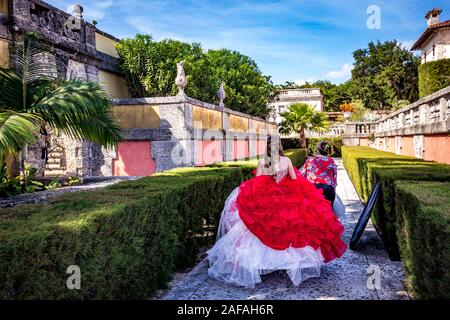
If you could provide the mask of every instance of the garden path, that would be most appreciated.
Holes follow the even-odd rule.
[[[409,299],[403,288],[404,271],[401,262],[390,261],[382,243],[371,222],[370,221],[361,240],[360,249],[357,251],[347,250],[343,257],[324,266],[320,278],[309,279],[298,287],[293,286],[285,272],[277,272],[263,277],[263,282],[259,284],[253,289],[247,289],[223,283],[209,277],[207,273],[208,265],[207,260],[203,259],[199,264],[187,273],[177,273],[169,284],[169,288],[156,294],[152,299],[179,300],[261,300],[265,299],[270,300],[348,300],[352,299],[365,300],[386,300]],[[339,158],[337,162],[339,168],[337,192],[346,206],[346,215],[341,220],[345,229],[343,239],[348,243],[363,207],[361,202],[349,177]],[[367,284],[369,275],[368,270],[370,265],[374,270],[378,268],[381,272],[381,281],[379,289],[370,289]]]

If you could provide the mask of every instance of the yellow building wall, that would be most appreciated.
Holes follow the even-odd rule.
[[[212,129],[218,130],[222,129],[222,112],[196,106],[193,106],[193,120],[195,128]]]
[[[111,98],[115,99],[122,98],[129,98],[130,96],[129,94],[126,80],[122,77],[115,74],[100,70],[99,73],[99,81],[105,91],[109,94]]]
[[[245,132],[249,130],[249,119],[247,118],[241,117],[236,115],[230,114],[229,119],[229,126],[230,130],[239,131],[245,131]]]
[[[9,9],[8,6],[8,0],[0,0],[0,13],[8,14]]]
[[[9,47],[8,42],[5,41],[0,39],[0,67],[8,67],[9,65]]]
[[[157,128],[160,126],[159,107],[150,105],[122,105],[118,106],[113,106],[113,115],[116,120],[120,126],[124,129],[147,129]]]
[[[252,131],[256,132],[257,133],[262,133],[267,131],[267,126],[265,122],[254,120],[250,120]]]
[[[117,43],[116,41],[105,36],[99,33],[95,33],[96,45],[96,49],[99,51],[114,57],[118,58],[119,56],[115,47]]]

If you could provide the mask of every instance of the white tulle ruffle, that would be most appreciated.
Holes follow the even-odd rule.
[[[236,204],[236,199],[239,193],[239,188],[236,188],[230,195],[227,200],[220,221],[217,241],[213,248],[207,252],[209,263],[208,274],[222,281],[245,287],[253,288],[256,284],[261,282],[261,275],[267,274],[279,270],[285,270],[295,286],[312,277],[319,277],[321,267],[324,263],[324,259],[319,248],[316,250],[311,247],[295,248],[291,247],[285,250],[275,250],[266,246],[254,235],[250,232],[240,218],[238,212]]]

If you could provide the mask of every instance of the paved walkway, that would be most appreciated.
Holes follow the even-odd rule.
[[[379,299],[384,300],[409,299],[404,291],[402,283],[403,277],[403,269],[401,263],[390,261],[379,237],[370,221],[362,238],[359,251],[348,250],[343,257],[324,266],[321,277],[308,280],[298,287],[294,287],[285,273],[277,272],[263,277],[263,282],[259,284],[253,289],[247,289],[223,283],[207,276],[208,263],[205,259],[189,272],[175,275],[167,291],[154,297],[171,300],[206,300],[219,299],[224,300],[247,299],[300,300],[307,299],[328,300],[367,299],[374,300]],[[339,171],[337,192],[346,206],[346,214],[341,220],[345,227],[344,240],[348,243],[355,225],[363,207],[351,182],[340,160],[338,160]],[[370,265],[378,266],[381,271],[381,289],[367,289],[368,270]]]

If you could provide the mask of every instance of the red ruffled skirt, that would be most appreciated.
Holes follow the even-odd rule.
[[[330,203],[324,197],[321,191],[299,174],[297,179],[293,180],[286,176],[278,184],[272,177],[266,176],[255,177],[241,184],[236,202],[240,218],[248,229],[265,245],[276,250],[284,250],[290,247],[295,248],[303,248],[309,246],[315,249],[320,249],[325,261],[331,261],[342,256],[346,249],[346,245],[341,239],[344,229],[342,225],[333,213]]]

